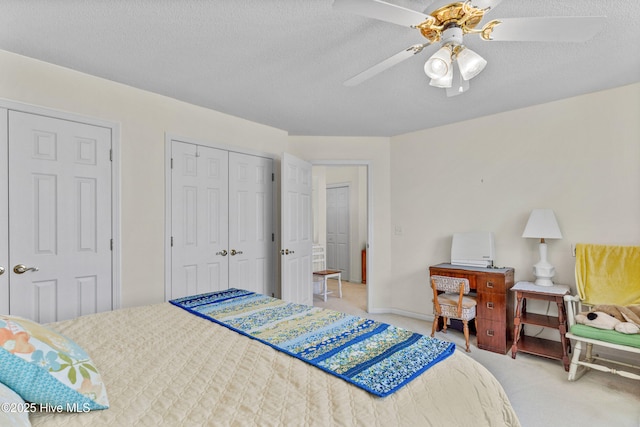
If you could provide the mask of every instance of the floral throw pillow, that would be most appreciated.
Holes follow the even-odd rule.
[[[18,393],[25,401],[37,404],[34,408],[49,411],[85,412],[97,409],[106,409],[109,405],[105,388],[100,375],[87,353],[73,341],[54,331],[33,321],[15,316],[0,315],[0,381]]]

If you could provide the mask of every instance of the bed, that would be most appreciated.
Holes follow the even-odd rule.
[[[168,303],[162,303],[95,314],[47,325],[73,340],[87,352],[100,372],[108,393],[109,409],[75,413],[32,412],[29,416],[32,426],[171,425],[338,425],[519,426],[519,421],[501,385],[484,367],[458,351],[432,367],[391,395],[381,398],[269,346]]]

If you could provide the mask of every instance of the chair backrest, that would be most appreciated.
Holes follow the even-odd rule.
[[[470,287],[469,280],[465,278],[461,278],[442,276],[431,276],[432,283],[436,291],[442,291],[450,293],[459,293],[461,287],[464,287],[463,293],[466,294],[470,292]]]
[[[325,254],[324,247],[320,245],[312,245],[312,271],[319,271],[326,270],[326,258]]]
[[[640,304],[640,246],[623,246],[588,244],[576,244],[576,262],[575,271],[577,291],[582,301],[587,304],[613,304],[622,306],[636,304]]]

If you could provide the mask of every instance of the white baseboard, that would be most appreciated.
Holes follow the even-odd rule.
[[[435,316],[431,315],[418,313],[399,309],[389,308],[378,308],[367,311],[370,313],[373,314],[393,314],[411,318],[433,322]]]

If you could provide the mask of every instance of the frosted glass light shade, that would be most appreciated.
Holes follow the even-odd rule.
[[[452,83],[451,87],[446,87],[446,93],[447,97],[456,96],[463,93],[468,90],[470,86],[469,81],[463,79],[460,74],[459,67],[454,63],[452,64],[453,72],[453,76]]]
[[[465,47],[457,55],[457,60],[460,72],[464,80],[469,80],[476,76],[484,69],[488,62],[478,54],[470,49]]]
[[[446,75],[438,79],[432,78],[429,84],[432,86],[440,88],[449,88],[452,86],[453,78],[453,64],[450,64],[452,65],[448,67],[448,71]]]
[[[433,79],[439,79],[445,77],[450,72],[451,66],[451,51],[449,47],[445,46],[441,48],[426,61],[424,68],[425,74],[429,77]]]

